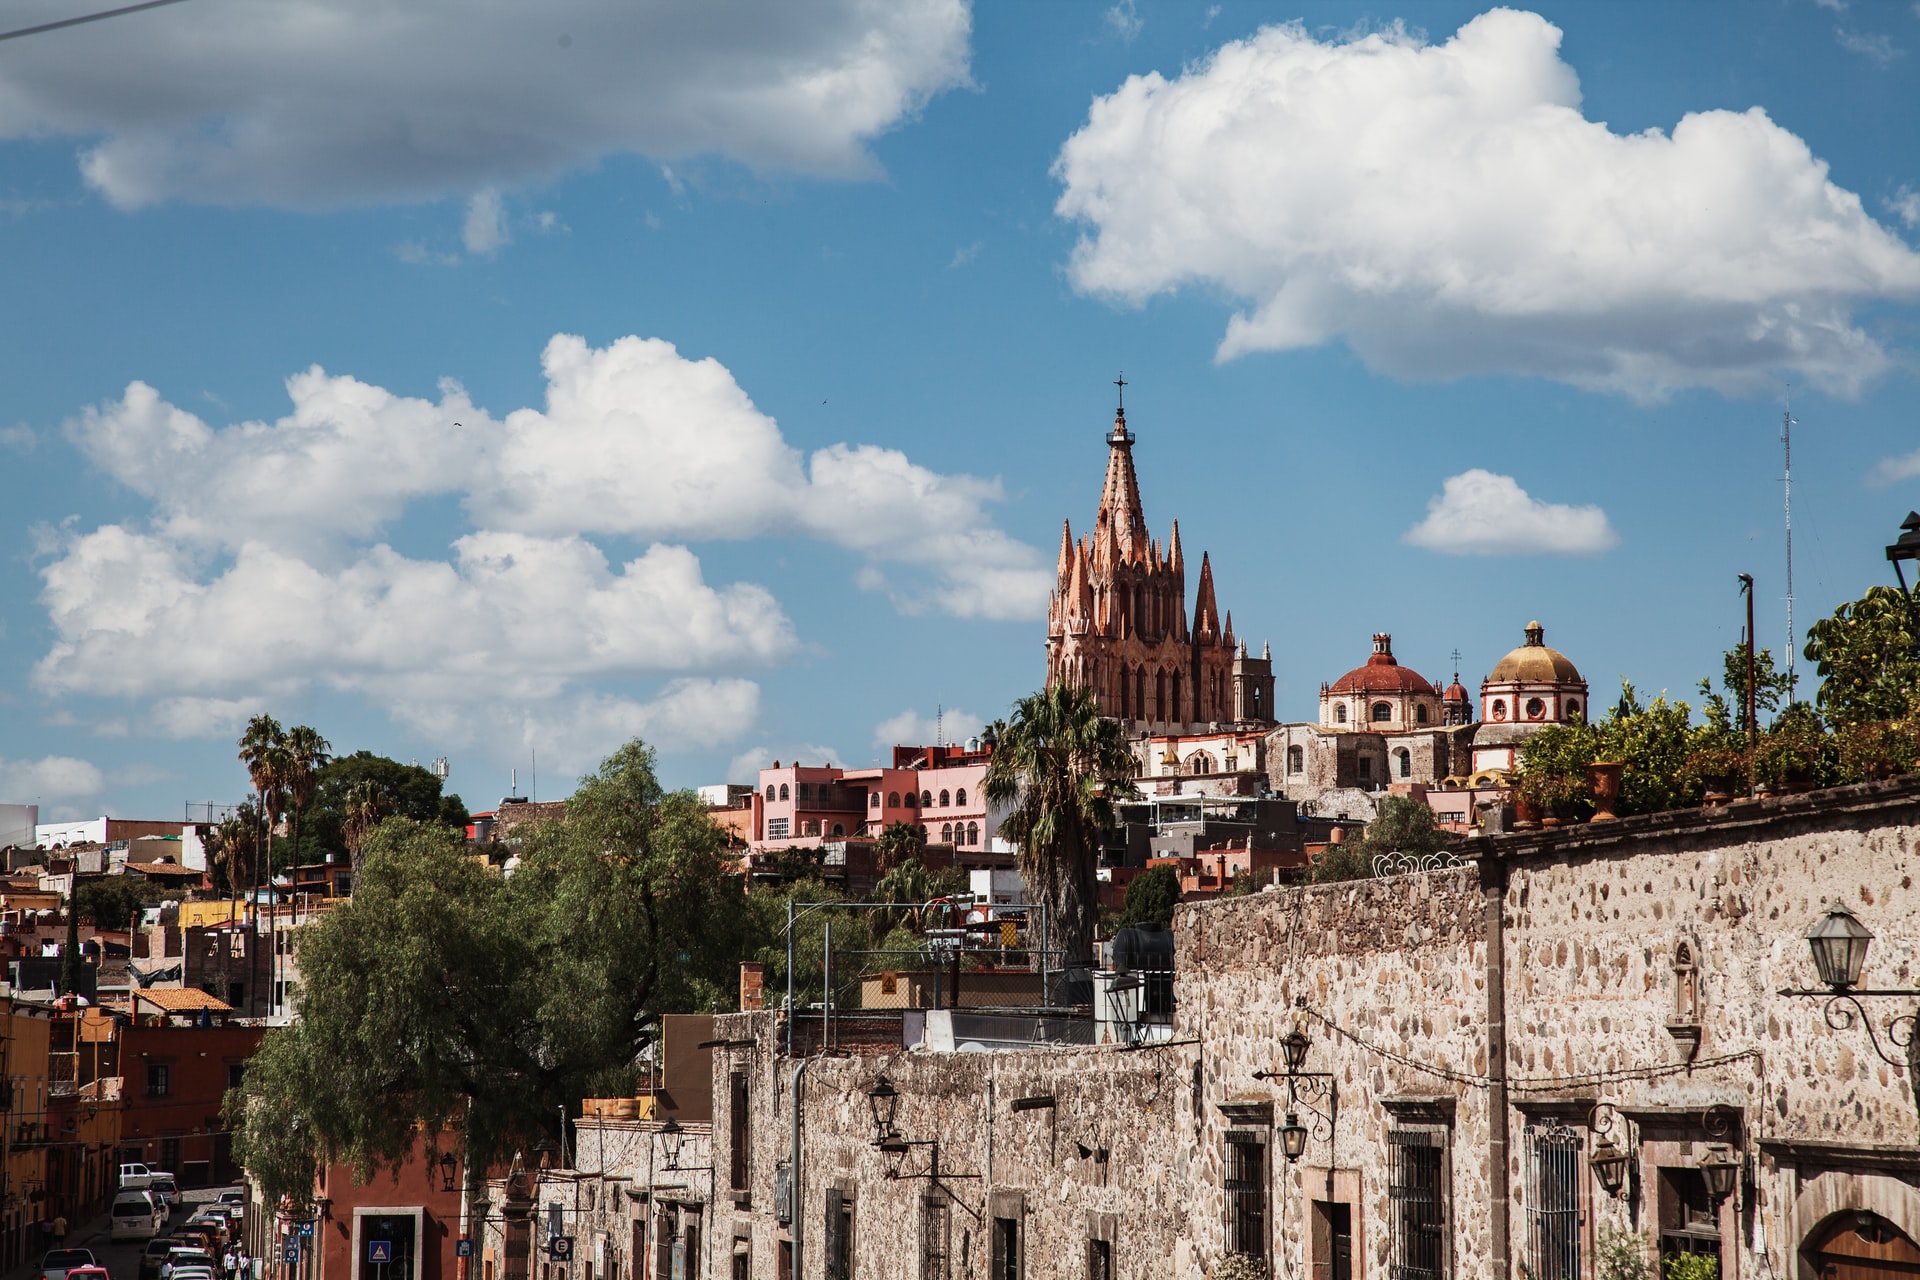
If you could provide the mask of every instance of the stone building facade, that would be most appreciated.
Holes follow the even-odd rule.
[[[1065,521],[1048,622],[1048,687],[1064,680],[1092,689],[1103,713],[1145,730],[1188,733],[1215,725],[1270,724],[1273,720],[1274,681],[1268,652],[1255,659],[1234,635],[1230,611],[1221,618],[1209,559],[1203,551],[1190,627],[1186,601],[1186,567],[1177,520],[1164,547],[1148,535],[1132,451],[1135,441],[1121,406],[1106,440],[1109,450],[1105,479],[1092,533],[1076,542]]]
[[[704,1277],[1207,1278],[1229,1253],[1249,1254],[1274,1275],[1377,1280],[1596,1280],[1598,1247],[1619,1232],[1640,1253],[1711,1252],[1726,1280],[1853,1280],[1912,1275],[1920,1265],[1920,1132],[1913,1064],[1889,1039],[1889,1023],[1920,1005],[1920,777],[1473,842],[1459,866],[1180,906],[1174,919],[1176,1009],[1170,1039],[1133,1048],[1101,1044],[962,1053],[930,1051],[900,1015],[848,1015],[830,1054],[818,1053],[815,1014],[743,1013],[715,1018],[711,1196],[674,1212],[703,1232]],[[1860,999],[1868,1020],[1846,1024],[1819,989],[1806,933],[1839,906],[1874,933],[1858,988],[1913,993]],[[873,1099],[883,1078],[896,1095],[891,1148],[877,1145]]]

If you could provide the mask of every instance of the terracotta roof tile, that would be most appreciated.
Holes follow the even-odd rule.
[[[218,1012],[233,1012],[233,1006],[207,993],[193,989],[178,989],[158,988],[141,990],[133,993],[135,1004],[146,1003],[166,1012],[196,1012],[203,1010]]]

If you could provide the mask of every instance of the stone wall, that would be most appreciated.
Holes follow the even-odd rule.
[[[806,1278],[821,1276],[840,1213],[851,1223],[850,1274],[861,1279],[986,1276],[998,1218],[1016,1224],[1027,1276],[1086,1276],[1089,1250],[1104,1249],[1116,1277],[1203,1279],[1227,1251],[1264,1252],[1278,1275],[1324,1276],[1340,1220],[1349,1221],[1355,1277],[1385,1278],[1415,1237],[1394,1161],[1433,1158],[1439,1275],[1455,1278],[1543,1273],[1536,1209],[1553,1207],[1535,1161],[1568,1152],[1564,1243],[1588,1277],[1603,1228],[1634,1231],[1650,1256],[1669,1226],[1717,1241],[1727,1280],[1814,1276],[1800,1246],[1835,1215],[1869,1211],[1920,1240],[1920,1153],[1912,1081],[1876,1057],[1864,1029],[1829,1026],[1822,1001],[1777,993],[1815,983],[1804,935],[1831,902],[1845,903],[1877,934],[1862,985],[1911,989],[1920,975],[1920,779],[1542,833],[1481,838],[1458,868],[1183,905],[1175,915],[1177,1024],[1167,1045],[945,1054],[900,1049],[879,1024],[805,1067],[797,1221],[782,1222],[775,1195],[793,1146],[793,1061],[781,1056],[778,1013],[733,1014],[715,1019],[713,1199],[704,1217],[709,1259],[746,1257],[751,1277],[776,1277],[798,1229]],[[898,1090],[905,1177],[889,1177],[867,1096],[883,1072]],[[1732,1194],[1686,1226],[1684,1197],[1722,1153],[1739,1167]],[[1630,1157],[1621,1196],[1607,1196],[1588,1162],[1602,1136]],[[1305,1076],[1285,1078],[1284,1043],[1296,1030],[1306,1037]],[[1308,1130],[1298,1162],[1280,1154],[1289,1112]],[[926,1266],[929,1223],[945,1231],[947,1270]],[[1229,1192],[1251,1149],[1265,1190]],[[1869,1002],[1876,1026],[1914,1001]],[[733,1187],[734,1143],[745,1142],[749,1176]],[[1256,1239],[1234,1206],[1257,1208]]]

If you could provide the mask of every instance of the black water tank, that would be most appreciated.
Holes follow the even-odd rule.
[[[1116,973],[1137,973],[1142,975],[1144,986],[1141,1008],[1143,1013],[1151,1015],[1171,1014],[1173,1007],[1174,942],[1171,932],[1165,926],[1153,923],[1142,923],[1123,928],[1115,935],[1112,945],[1113,968]]]

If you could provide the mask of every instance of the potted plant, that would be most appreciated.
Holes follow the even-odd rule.
[[[1556,772],[1535,771],[1522,776],[1517,793],[1544,815],[1540,823],[1549,828],[1556,828],[1578,818],[1583,804],[1589,797],[1590,785],[1586,777]]]
[[[1618,815],[1613,811],[1620,797],[1624,761],[1596,761],[1587,766],[1588,773],[1595,810],[1590,821],[1599,822],[1616,820]]]
[[[1730,802],[1738,792],[1744,792],[1749,774],[1749,755],[1744,749],[1731,746],[1715,746],[1694,751],[1687,757],[1686,770],[1700,780],[1704,790],[1703,805],[1708,808],[1715,808]]]

